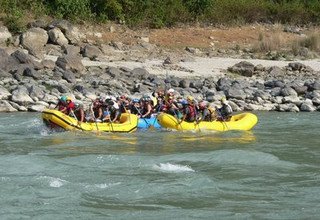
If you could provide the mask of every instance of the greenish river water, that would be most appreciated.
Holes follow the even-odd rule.
[[[48,132],[42,123],[40,113],[28,113],[0,114],[0,219],[291,219],[320,219],[320,142],[319,113],[293,113],[257,112],[259,123],[251,132],[199,133],[183,132],[153,131],[124,134],[70,132],[54,133]]]

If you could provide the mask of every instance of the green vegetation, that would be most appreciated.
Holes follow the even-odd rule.
[[[299,24],[316,23],[320,21],[320,0],[0,0],[0,12],[2,21],[6,24],[11,31],[21,31],[24,27],[24,22],[26,17],[35,17],[50,16],[56,18],[62,18],[71,20],[76,22],[80,21],[103,22],[110,20],[121,22],[134,27],[141,26],[155,28],[159,28],[167,26],[171,26],[177,23],[182,23],[197,22],[209,24],[240,24],[256,22],[263,22]]]

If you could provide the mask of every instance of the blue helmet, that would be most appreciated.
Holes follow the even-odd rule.
[[[188,105],[188,101],[186,100],[181,100],[181,104],[184,105]]]
[[[133,103],[138,103],[139,101],[139,99],[137,98],[135,98],[133,99],[132,100]]]

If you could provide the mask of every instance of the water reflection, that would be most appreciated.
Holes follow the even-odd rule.
[[[255,142],[256,138],[253,132],[218,132],[214,133],[210,132],[204,133],[157,131],[150,131],[138,132],[130,134],[108,133],[99,133],[101,134],[86,132],[74,132],[70,131],[61,133],[53,134],[43,138],[39,144],[49,150],[51,156],[65,157],[66,156],[76,156],[84,154],[154,154],[159,155],[191,152],[198,151],[208,151],[230,146],[239,145],[247,145]]]

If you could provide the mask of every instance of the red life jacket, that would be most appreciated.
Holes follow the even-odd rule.
[[[189,121],[194,121],[196,118],[196,113],[195,106],[191,105],[188,105],[189,112],[186,117],[186,120]]]

